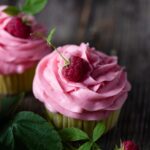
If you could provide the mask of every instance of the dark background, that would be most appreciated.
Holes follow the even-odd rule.
[[[54,38],[56,44],[60,45],[68,43],[74,43],[89,42],[98,49],[106,52],[107,53],[114,53],[118,55],[119,57],[120,64],[125,65],[127,68],[130,79],[141,82],[148,82],[150,75],[150,11],[150,0],[50,0],[44,11],[36,16],[39,21],[45,25],[49,30],[53,27],[57,28],[56,34]],[[0,0],[0,4],[15,4],[20,5],[24,0]]]
[[[142,150],[150,150],[150,127],[150,75],[150,0],[50,0],[44,11],[36,16],[39,21],[43,24],[49,29],[53,27],[57,27],[57,32],[54,38],[54,42],[56,45],[60,45],[68,43],[75,43],[79,44],[83,41],[88,42],[99,50],[103,51],[109,54],[117,55],[119,58],[119,63],[127,68],[128,76],[132,84],[132,90],[129,95],[128,101],[126,103],[124,107],[117,127],[114,129],[102,139],[102,144],[106,150],[108,150],[115,145],[115,143],[120,141],[120,139],[132,139],[136,141],[140,146]],[[16,4],[18,5],[22,3],[22,0],[14,1],[16,0],[0,0],[0,4]],[[33,109],[36,111],[36,108]]]

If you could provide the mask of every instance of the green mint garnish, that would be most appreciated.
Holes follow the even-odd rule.
[[[62,145],[60,137],[58,133],[50,123],[49,123],[44,119],[38,115],[31,112],[19,112],[15,117],[10,123],[8,127],[5,130],[1,131],[0,132],[0,145],[2,145],[6,147],[6,148],[10,150],[20,149],[27,150],[25,149],[34,150],[63,150]]]
[[[66,145],[69,145],[69,142],[81,141],[84,143],[76,150],[101,150],[99,146],[96,142],[103,134],[105,131],[105,124],[102,122],[98,123],[97,124],[93,131],[92,137],[89,137],[86,132],[83,131],[77,128],[67,128],[60,130],[60,132],[59,133],[63,141]],[[70,150],[74,149],[72,148],[70,148]]]
[[[47,42],[51,45],[52,45],[52,39],[56,31],[56,28],[53,28],[49,33],[47,38]]]
[[[102,122],[101,122],[97,124],[93,131],[93,135],[92,138],[93,142],[95,142],[104,134],[105,130],[105,124]]]
[[[96,142],[104,133],[105,131],[105,124],[102,122],[98,123],[97,124],[93,131],[92,138],[91,140],[90,138],[90,141],[82,145],[81,146],[79,149],[80,150],[86,150],[87,147],[88,149],[89,150],[93,150],[93,149],[97,150],[101,150]]]
[[[11,16],[15,16],[19,14],[20,12],[20,11],[17,7],[11,6],[9,6],[2,11],[9,15]]]
[[[87,134],[81,130],[77,128],[75,128],[71,127],[73,128],[68,128],[62,129],[59,133],[63,141],[75,141],[84,140],[88,140],[89,138]]]
[[[46,5],[48,1],[49,0],[26,0],[24,5],[21,7],[20,6],[20,10],[28,14],[30,14],[34,15],[38,13],[43,10]]]
[[[46,39],[47,42],[49,46],[50,46],[54,49],[56,49],[56,48],[52,43],[52,39],[56,31],[56,28],[52,28],[49,33]]]
[[[49,33],[47,38],[47,42],[49,46],[50,46],[59,53],[59,54],[62,58],[64,60],[65,64],[64,66],[66,66],[70,64],[70,61],[65,58],[57,49],[52,43],[52,38],[55,32],[56,32],[56,28],[53,28]]]
[[[48,37],[44,37],[46,36],[42,33],[40,32],[34,32],[30,35],[34,38],[35,37],[40,38],[47,42],[49,46],[52,46],[55,50],[55,46],[53,46],[52,41],[52,37],[53,37],[56,30],[56,28],[54,28],[51,30],[50,31],[48,35]]]
[[[92,150],[93,143],[89,141],[85,143],[78,148],[78,150]]]
[[[25,0],[25,3],[21,6],[18,8],[14,6],[9,6],[5,9],[2,11],[4,12],[11,16],[15,16],[19,14],[21,12],[23,12],[27,14],[34,15],[38,13],[43,10],[46,5],[48,1],[49,0]]]

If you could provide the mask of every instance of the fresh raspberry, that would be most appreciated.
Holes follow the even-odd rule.
[[[81,58],[77,56],[71,56],[70,60],[70,64],[66,66],[64,66],[62,70],[62,74],[67,80],[75,82],[79,82],[85,79],[86,76],[90,68],[88,62]]]
[[[5,30],[11,34],[12,35],[16,37],[22,38],[26,39],[29,38],[31,31],[31,27],[23,22],[21,18],[17,17],[13,17],[8,23],[5,27]]]
[[[124,141],[122,144],[122,145],[124,149],[125,150],[139,150],[138,146],[132,141],[128,140],[129,141]]]

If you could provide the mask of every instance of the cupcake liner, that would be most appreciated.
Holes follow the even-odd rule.
[[[17,93],[30,91],[32,88],[32,83],[35,72],[35,66],[25,71],[24,73],[20,74],[3,75],[0,75],[0,94],[3,95],[10,94],[8,95],[13,94],[17,94]]]
[[[58,113],[54,113],[50,112],[47,109],[48,120],[53,123],[55,127],[60,129],[63,128],[74,127],[79,128],[84,131],[89,135],[91,135],[93,132],[93,130],[97,123],[103,121],[105,124],[106,128],[105,132],[106,132],[113,128],[116,124],[118,120],[120,112],[120,110],[117,110],[111,113],[109,117],[104,120],[96,121],[90,121],[75,119],[67,117]]]

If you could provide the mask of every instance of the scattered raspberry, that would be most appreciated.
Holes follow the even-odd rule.
[[[124,141],[122,144],[122,145],[124,149],[125,150],[139,150],[138,146],[132,141],[128,140],[129,141]]]
[[[89,70],[89,66],[88,62],[81,58],[76,56],[72,56],[70,59],[70,64],[66,66],[63,67],[62,72],[63,75],[67,80],[75,82],[79,82],[83,80],[86,76]]]
[[[11,34],[12,35],[16,37],[22,38],[26,39],[29,38],[31,31],[31,27],[23,22],[21,18],[17,17],[13,17],[8,23],[5,27],[5,30]]]

